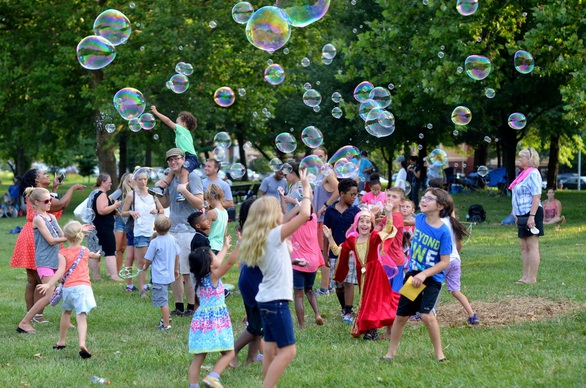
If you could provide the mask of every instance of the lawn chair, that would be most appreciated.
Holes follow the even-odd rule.
[[[495,195],[499,196],[506,195],[506,186],[507,182],[506,175],[506,167],[502,167],[490,171],[487,186],[488,189],[487,196]],[[496,187],[496,190],[491,189]]]

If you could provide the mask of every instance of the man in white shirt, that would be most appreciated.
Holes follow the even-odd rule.
[[[212,158],[207,160],[205,164],[204,171],[206,178],[202,181],[203,185],[204,191],[205,192],[210,184],[214,184],[220,187],[224,193],[225,200],[222,203],[225,209],[233,208],[234,206],[233,198],[231,188],[228,183],[218,177],[218,173],[220,169],[221,165],[217,160]]]

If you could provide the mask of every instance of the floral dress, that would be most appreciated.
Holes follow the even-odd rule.
[[[225,301],[224,287],[221,280],[218,280],[217,286],[213,286],[209,273],[202,281],[196,291],[200,301],[200,305],[195,312],[190,326],[189,339],[189,353],[197,354],[232,350],[234,347],[233,331],[229,314]]]

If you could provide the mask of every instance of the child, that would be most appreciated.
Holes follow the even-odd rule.
[[[406,199],[401,202],[400,211],[403,218],[404,225],[403,232],[403,249],[405,260],[404,271],[407,272],[409,267],[410,255],[410,249],[411,241],[414,231],[415,220],[413,216],[415,209],[415,205],[413,201]]]
[[[195,234],[191,242],[191,252],[201,247],[210,247],[210,242],[208,236],[210,229],[210,222],[204,213],[200,211],[196,211],[189,215],[187,220],[190,226],[195,229]]]
[[[48,190],[44,188],[36,188],[30,187],[25,189],[24,193],[28,201],[36,212],[33,222],[33,230],[35,245],[35,262],[37,269],[38,276],[43,284],[47,284],[55,274],[59,267],[59,261],[58,254],[61,243],[67,241],[54,215],[48,213],[53,198]],[[42,311],[50,303],[50,296],[55,288],[51,284],[46,295],[37,301],[27,313],[17,327],[17,332],[22,333],[32,333],[36,332],[31,325],[30,322],[36,314]]]
[[[451,239],[449,230],[440,219],[452,213],[453,207],[452,199],[446,191],[436,188],[431,188],[426,191],[420,202],[421,214],[416,215],[416,228],[411,246],[412,254],[409,271],[406,278],[411,277],[413,287],[418,288],[423,284],[427,285],[413,302],[401,294],[397,313],[397,317],[391,329],[391,337],[387,354],[382,359],[392,361],[396,355],[397,349],[406,323],[411,315],[420,312],[421,319],[427,327],[437,360],[441,362],[447,361],[442,349],[439,326],[435,316],[432,312],[438,298],[445,275],[445,270],[448,266],[452,249]]]
[[[207,353],[220,351],[221,356],[214,366],[213,371],[205,377],[203,381],[206,386],[213,387],[221,387],[220,375],[227,366],[234,356],[233,346],[234,342],[232,328],[229,313],[225,303],[224,289],[221,278],[235,263],[238,257],[238,247],[234,250],[227,260],[223,261],[230,246],[231,237],[227,236],[219,253],[215,255],[210,248],[204,247],[198,248],[189,255],[190,270],[195,279],[195,289],[200,301],[200,305],[195,312],[190,326],[189,341],[189,353],[194,353],[194,358],[189,368],[189,378],[190,388],[200,387],[198,383],[201,367],[206,357]]]
[[[191,132],[197,129],[197,119],[189,112],[180,112],[175,123],[166,116],[158,112],[157,108],[153,105],[150,110],[165,124],[175,131],[175,141],[176,147],[182,150],[185,154],[185,160],[182,167],[180,175],[181,184],[188,184],[188,177],[191,172],[199,166],[199,162],[195,151]],[[164,187],[168,187],[174,178],[175,174],[171,171],[164,180],[157,182],[165,186],[161,187],[158,186],[153,189],[149,189],[150,193],[159,197],[163,196]],[[176,202],[185,201],[184,196],[178,192]]]
[[[331,229],[334,241],[340,246],[345,240],[347,231],[354,221],[354,217],[361,210],[357,206],[353,206],[353,204],[358,192],[358,185],[353,179],[347,178],[339,180],[338,189],[341,198],[335,203],[327,208],[324,217],[324,225]],[[357,283],[354,259],[350,258],[349,271],[344,283],[333,281],[333,269],[336,267],[337,257],[331,250],[329,252],[330,276],[332,284],[336,291],[336,295],[342,309],[341,314],[344,320],[348,324],[352,324],[353,320],[352,312],[354,295],[354,284]],[[325,250],[330,250],[326,243]]]
[[[311,210],[310,187],[305,169],[300,169],[300,176],[303,192],[298,216],[281,225],[283,216],[279,202],[276,198],[269,196],[260,197],[251,207],[243,232],[241,248],[241,256],[244,263],[249,266],[259,266],[263,275],[263,279],[256,297],[263,321],[264,345],[263,374],[264,378],[263,387],[274,387],[288,365],[294,358],[296,353],[295,338],[289,304],[292,299],[293,277],[292,264],[285,239],[306,222]]]
[[[209,235],[210,246],[216,255],[221,250],[224,243],[224,237],[226,233],[228,219],[228,215],[227,211],[222,204],[224,200],[224,192],[218,185],[210,184],[205,193],[205,198],[208,202],[210,209],[206,214],[208,220],[211,224]]]
[[[370,192],[366,193],[362,198],[361,203],[365,203],[371,205],[376,205],[382,208],[386,202],[386,197],[385,192],[381,191],[380,175],[378,173],[374,173],[371,175],[370,186]]]
[[[164,215],[160,215],[155,218],[154,226],[157,236],[150,243],[144,258],[143,270],[145,271],[151,266],[152,294],[152,302],[153,306],[161,308],[162,318],[156,330],[171,330],[169,312],[168,299],[169,285],[175,281],[179,276],[179,256],[180,250],[174,238],[167,234],[172,224],[170,219]]]
[[[66,279],[63,285],[62,298],[62,313],[60,325],[60,339],[52,348],[60,351],[66,347],[66,337],[70,324],[72,309],[76,310],[76,316],[80,356],[84,359],[90,358],[91,354],[86,346],[87,324],[87,316],[91,310],[95,308],[96,304],[90,281],[88,259],[96,259],[100,257],[100,253],[93,253],[81,245],[84,235],[83,226],[77,221],[69,221],[63,228],[69,247],[59,250],[59,270],[50,278],[48,282],[37,287],[41,292],[49,296],[48,291],[53,289],[54,284],[62,279],[64,275],[80,257],[79,262]]]
[[[339,281],[343,280],[348,272],[350,252],[353,252],[356,259],[356,272],[360,274],[358,279],[361,301],[358,313],[352,333],[353,337],[364,333],[364,340],[379,340],[378,328],[391,325],[395,318],[398,298],[394,297],[389,280],[400,272],[396,265],[387,254],[386,249],[389,245],[385,243],[387,239],[393,239],[398,231],[392,224],[392,218],[388,216],[388,220],[381,232],[374,231],[375,219],[374,214],[367,210],[358,213],[355,217],[354,223],[348,232],[346,241],[339,248],[332,239],[332,232],[324,226],[324,235],[328,238],[332,251],[339,252],[339,259],[335,271],[334,280]],[[393,206],[390,200],[385,206],[387,216],[392,212]]]

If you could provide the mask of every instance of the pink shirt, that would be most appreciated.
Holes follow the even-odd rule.
[[[312,213],[312,219],[306,222],[291,235],[292,251],[290,255],[291,259],[305,259],[309,263],[307,267],[301,267],[293,264],[293,269],[303,272],[316,272],[318,268],[324,265],[324,261],[318,241],[317,226],[317,215]]]
[[[386,203],[386,194],[382,191],[376,196],[375,197],[372,191],[364,195],[362,199],[363,202],[369,204],[369,205],[373,205],[379,203],[383,205]]]
[[[86,246],[85,252],[78,264],[66,280],[64,287],[70,287],[82,285],[91,285],[88,266],[89,250]],[[66,258],[66,271],[70,268],[77,258],[82,247],[81,246],[73,248],[63,248],[58,252]]]

